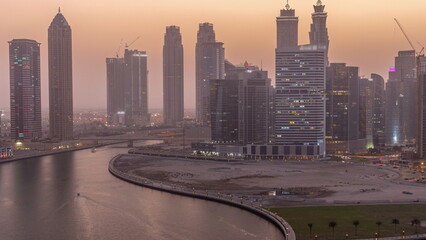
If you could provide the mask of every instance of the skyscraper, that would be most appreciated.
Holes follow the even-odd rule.
[[[295,10],[291,8],[287,0],[285,8],[280,11],[280,15],[277,19],[277,48],[298,47],[298,17],[295,16]]]
[[[0,136],[2,136],[2,122],[3,110],[0,109]]]
[[[276,49],[276,72],[275,117],[275,143],[291,146],[296,146],[296,155],[308,158],[325,157],[325,89],[326,59],[326,46],[305,45],[290,49]]]
[[[211,118],[211,134],[213,142],[223,144],[239,144],[239,100],[240,96],[239,87],[240,82],[238,80],[218,79],[210,79],[210,94],[211,114],[209,114]]]
[[[323,10],[325,10],[325,5],[323,5],[321,0],[318,0],[316,4],[314,7],[315,12],[312,15],[313,22],[311,25],[311,30],[309,34],[310,40],[310,44],[313,45],[319,45],[326,46],[326,55],[327,65],[328,63],[328,56],[329,40],[328,31],[326,23],[327,19],[327,13]]]
[[[325,109],[326,61],[328,45],[324,44],[320,41],[316,42],[314,41],[309,45],[297,45],[297,40],[294,35],[297,34],[298,18],[294,16],[295,11],[287,4],[286,9],[281,11],[281,15],[287,16],[287,18],[277,17],[277,34],[282,35],[277,37],[277,46],[275,55],[276,81],[274,127],[274,144],[284,145],[284,155],[289,155],[299,159],[317,159],[325,156]],[[283,36],[289,34],[293,36]]]
[[[270,107],[270,97],[271,81],[268,77],[267,71],[263,71],[254,66],[250,66],[247,62],[244,66],[235,66],[228,62],[228,66],[226,75],[226,79],[210,80],[211,92],[211,118],[212,140],[217,143],[252,144],[267,144],[269,140]]]
[[[419,103],[418,104],[418,114],[417,116],[418,120],[417,135],[417,152],[420,159],[426,159],[426,58],[423,54],[422,56],[417,56],[417,74],[419,87],[418,88]]]
[[[416,73],[416,60],[415,51],[400,51],[395,59],[395,67],[392,67],[389,72],[389,80],[386,84],[386,144],[395,145],[401,145],[409,143],[414,143],[417,133],[416,135],[417,118],[413,117],[417,115],[418,89],[418,83]]]
[[[373,82],[373,97],[372,95],[373,101],[372,111],[373,115],[372,117],[373,127],[373,142],[374,148],[380,147],[385,145],[385,99],[384,78],[377,74],[371,74],[371,78]]]
[[[240,114],[240,141],[246,144],[268,144],[270,139],[270,131],[269,127],[270,121],[271,101],[270,103],[271,93],[271,79],[268,78],[268,72],[257,69],[258,70],[251,70],[247,69],[245,74],[241,77],[242,81],[241,82],[242,85],[241,90],[243,91],[240,103],[242,106],[242,111]]]
[[[130,126],[134,125],[138,126],[142,126],[146,125],[149,121],[148,106],[148,91],[147,93],[148,82],[147,55],[145,51],[131,50],[126,49],[124,54],[125,68],[125,84],[124,88],[125,98],[125,119],[126,125]]]
[[[374,84],[373,79],[369,78],[359,78],[359,104],[360,108],[359,110],[360,114],[359,121],[360,121],[359,128],[359,136],[361,139],[365,139],[365,144],[364,149],[374,148],[373,139],[373,114],[374,94]]]
[[[239,142],[242,144],[269,144],[270,132],[269,125],[271,121],[270,118],[271,104],[270,100],[271,96],[271,81],[268,77],[268,72],[260,69],[245,62],[244,66],[240,66],[236,67],[232,70],[229,69],[226,73],[226,80],[239,80],[239,97],[238,101],[239,107],[238,117],[239,121]]]
[[[196,117],[198,122],[203,125],[209,125],[210,121],[210,92],[209,79],[225,79],[225,64],[223,43],[215,41],[215,33],[213,29],[213,25],[209,23],[203,23],[199,25],[199,30],[197,34],[196,55]]]
[[[176,123],[182,121],[184,116],[184,64],[182,38],[180,32],[180,28],[176,26],[170,26],[166,28],[166,32],[164,40],[163,53],[163,88],[164,122],[167,125],[176,125]]]
[[[125,108],[125,63],[123,58],[106,58],[107,80],[107,108],[108,120],[107,118],[109,124],[124,124]]]
[[[42,138],[41,110],[40,69],[40,44],[34,40],[22,39],[15,39],[9,42],[10,77],[10,97],[11,119],[11,137],[16,140],[21,139],[27,139],[36,140]]]
[[[59,10],[48,29],[49,81],[49,111],[50,133],[50,138],[61,140],[68,140],[73,139],[73,95],[72,72],[72,37],[71,28],[65,18]]]
[[[327,67],[326,98],[326,125],[327,147],[327,152],[331,154],[344,154],[352,152],[356,149],[356,143],[359,138],[359,71],[358,67],[352,67],[348,66],[344,63],[331,63],[329,67]]]

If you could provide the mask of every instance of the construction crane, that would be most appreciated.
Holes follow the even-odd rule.
[[[116,57],[119,58],[119,53],[122,47],[123,39],[121,39],[119,46],[119,47],[116,53]]]
[[[409,43],[411,47],[415,52],[417,56],[423,56],[424,54],[424,46],[418,42],[417,42],[422,48],[418,53],[416,49],[416,48],[411,40],[408,36],[408,35],[402,26],[396,18],[394,18],[395,21],[399,27],[405,37]]]
[[[128,48],[137,41],[140,37],[139,35],[136,39],[129,44],[126,43],[125,48],[127,49]]]

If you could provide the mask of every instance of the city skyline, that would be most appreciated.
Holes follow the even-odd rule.
[[[54,239],[124,239],[187,240],[312,239],[327,240],[356,239],[426,239],[426,56],[422,43],[426,41],[426,33],[420,29],[426,7],[425,0],[412,0],[404,6],[400,0],[267,0],[163,1],[131,0],[45,0],[38,2],[4,0],[0,13],[0,42],[4,36],[8,50],[4,53],[0,43],[0,79],[6,78],[0,88],[0,184],[1,240]]]
[[[145,6],[130,0],[125,4],[107,2],[101,10],[93,11],[97,1],[89,3],[61,3],[62,11],[73,24],[74,88],[75,95],[74,102],[76,108],[106,108],[105,57],[113,57],[119,46],[121,39],[129,43],[138,36],[143,36],[132,47],[146,50],[150,56],[149,69],[149,92],[153,93],[162,92],[162,40],[165,26],[174,24],[181,26],[185,56],[185,109],[195,109],[195,43],[198,24],[206,21],[214,24],[217,38],[225,44],[226,59],[239,64],[246,60],[256,65],[263,63],[263,68],[274,75],[274,61],[275,31],[273,22],[281,9],[285,7],[285,1],[271,1],[261,6],[257,6],[255,1],[251,1],[227,3],[230,9],[215,7],[213,2],[203,4],[188,0],[181,4],[150,3]],[[416,21],[426,7],[421,1],[412,1],[406,5],[401,5],[396,1],[375,1],[358,1],[361,10],[353,11],[353,5],[348,6],[346,1],[333,2],[323,1],[329,14],[328,29],[331,41],[330,50],[330,62],[346,62],[351,65],[360,67],[360,75],[369,76],[371,72],[378,73],[387,79],[387,70],[392,64],[394,55],[400,50],[410,50],[409,46],[393,21],[394,17],[398,18],[413,38],[421,43],[426,38],[426,34],[416,32]],[[46,28],[50,22],[52,15],[56,13],[58,3],[48,0],[45,4],[35,7],[36,11],[25,7],[20,14],[26,14],[33,20],[31,26],[26,26],[25,21],[7,22],[8,13],[2,13],[2,24],[3,33],[0,39],[4,44],[0,45],[0,55],[7,56],[7,42],[14,38],[29,38],[41,42],[42,111],[46,111],[48,107],[47,80],[47,37]],[[290,1],[291,6],[299,17],[299,39],[301,44],[309,42],[308,32],[311,22],[310,15],[313,11],[312,5],[317,1],[305,0],[296,2]],[[8,82],[8,69],[7,58],[3,57],[0,61],[0,78],[3,84]],[[162,108],[162,94],[149,94],[150,108]],[[8,90],[3,88],[0,91],[0,108],[6,108],[9,104]],[[144,17],[137,16],[137,9],[143,9],[147,7],[156,10],[163,10],[158,14],[149,14]],[[17,3],[7,2],[4,9],[15,9],[28,1]],[[123,14],[123,18],[107,18],[129,10],[129,15]],[[382,7],[385,16],[376,10],[378,6]],[[95,98],[91,89],[99,89]],[[91,17],[100,21],[84,21]],[[354,28],[358,30],[352,34],[347,33]],[[374,18],[374,24],[367,22]],[[412,6],[416,6],[416,10],[412,11]],[[193,15],[190,20],[186,15]]]

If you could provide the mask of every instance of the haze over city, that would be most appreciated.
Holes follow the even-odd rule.
[[[117,1],[110,0],[72,1],[43,0],[36,3],[28,0],[20,1],[3,0],[0,10],[0,56],[8,56],[8,46],[7,42],[15,38],[27,38],[36,40],[41,43],[42,110],[48,110],[47,37],[47,29],[59,6],[71,25],[73,32],[73,60],[74,102],[75,108],[106,108],[106,79],[105,58],[115,56],[121,41],[123,46],[141,36],[130,49],[146,50],[148,54],[149,84],[149,108],[162,108],[162,50],[165,28],[169,25],[180,25],[185,53],[185,108],[195,108],[195,46],[198,24],[202,22],[210,22],[214,24],[217,40],[225,43],[225,58],[235,64],[246,61],[259,66],[263,63],[263,68],[270,72],[270,77],[274,79],[274,53],[276,41],[276,33],[275,18],[284,6],[286,1],[270,0],[259,1],[249,0],[227,1],[223,0],[207,1],[197,1],[193,0],[177,1],[166,0],[162,1],[133,0]],[[326,10],[329,14],[328,25],[330,40],[330,59],[334,62],[343,62],[360,67],[360,75],[367,75],[372,72],[377,73],[387,79],[387,69],[392,66],[398,50],[411,49],[392,18],[398,18],[413,39],[419,42],[426,42],[426,33],[419,29],[419,21],[426,10],[426,5],[423,0],[400,1],[396,0],[359,0],[355,1],[343,0],[330,0],[324,2],[327,6]],[[308,0],[290,1],[300,19],[299,39],[301,44],[308,43],[308,33],[311,20],[312,6],[315,1]],[[9,65],[7,57],[1,57],[0,62],[0,108],[8,109],[9,103]],[[120,56],[124,50],[122,46]]]
[[[72,0],[2,1],[0,15],[0,228],[1,240],[53,239],[70,240],[80,239],[229,240],[340,240],[344,239],[361,240],[426,240],[426,65],[425,0],[246,0],[184,1],[112,0]]]

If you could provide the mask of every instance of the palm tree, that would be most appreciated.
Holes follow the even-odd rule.
[[[392,219],[392,224],[394,224],[395,228],[395,233],[397,233],[397,229],[396,229],[398,224],[400,224],[400,221],[397,219]]]
[[[353,224],[355,228],[355,236],[357,236],[357,229],[360,223],[358,220],[354,220],[353,223]]]
[[[378,236],[380,236],[380,227],[382,224],[382,222],[381,221],[377,221],[376,224],[378,227]]]
[[[334,239],[334,230],[337,225],[338,224],[334,221],[330,221],[332,222],[329,222],[329,226],[332,230],[332,239]]]
[[[420,226],[420,220],[419,220],[415,218],[415,220],[414,218],[411,222],[413,227],[414,225],[415,227],[415,234],[417,234],[418,233],[417,228],[419,224]]]
[[[309,237],[311,240],[312,236],[312,232],[313,224],[312,223],[308,223],[307,226],[309,227],[310,233]]]

